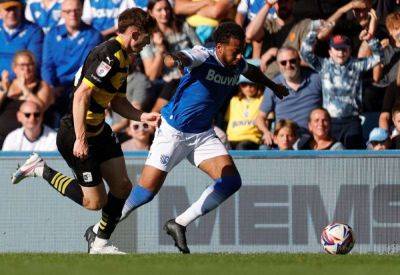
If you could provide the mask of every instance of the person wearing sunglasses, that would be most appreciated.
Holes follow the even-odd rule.
[[[12,183],[17,184],[25,178],[37,176],[43,178],[61,194],[89,210],[102,210],[102,215],[96,235],[85,235],[89,243],[88,250],[89,254],[125,254],[114,246],[109,244],[110,237],[119,221],[124,204],[132,189],[132,185],[127,173],[123,153],[119,142],[109,125],[105,123],[105,109],[110,105],[111,109],[127,119],[145,122],[153,126],[158,126],[160,117],[158,113],[145,113],[133,107],[126,97],[126,82],[130,61],[129,56],[138,54],[149,41],[149,37],[155,28],[155,21],[145,12],[137,7],[125,11],[118,17],[118,34],[116,38],[109,40],[94,48],[89,54],[76,76],[75,88],[72,109],[70,113],[63,117],[57,136],[57,147],[63,157],[74,172],[76,179],[71,178],[49,167],[43,159],[35,152],[12,176]],[[70,7],[67,13],[76,13],[75,8]],[[108,194],[105,187],[104,180],[110,188]],[[92,226],[88,229],[92,233]]]
[[[4,151],[57,151],[56,140],[56,132],[49,127],[43,124],[43,112],[41,106],[32,101],[25,101],[20,107],[17,116],[18,121],[22,124],[22,127],[15,130],[8,134],[4,142],[2,149]]]
[[[145,122],[131,121],[129,127],[125,130],[125,134],[131,138],[123,143],[122,142],[121,147],[123,151],[125,151],[150,150],[151,138],[154,133],[154,127],[150,126],[149,124]]]
[[[283,47],[278,50],[277,61],[279,67],[280,73],[275,79],[276,82],[285,85],[289,91],[289,95],[283,100],[275,96],[273,92],[267,88],[264,92],[264,97],[259,109],[256,121],[257,126],[263,134],[263,138],[262,142],[267,148],[271,148],[274,137],[271,122],[268,118],[269,113],[275,112],[275,122],[287,119],[294,121],[299,126],[297,136],[300,137],[308,133],[308,129],[307,125],[309,113],[314,109],[321,106],[322,102],[321,87],[321,80],[318,74],[304,67],[300,67],[300,58],[297,50],[290,47]]]

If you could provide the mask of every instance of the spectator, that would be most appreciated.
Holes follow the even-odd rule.
[[[400,149],[400,104],[398,103],[393,107],[392,112],[392,119],[394,126],[393,133],[392,131],[391,138],[392,149]]]
[[[101,33],[81,22],[82,8],[82,3],[78,0],[64,0],[62,4],[62,17],[65,21],[65,24],[54,27],[45,37],[43,52],[43,65],[41,70],[43,79],[53,87],[56,98],[56,108],[61,116],[66,113],[68,108],[71,89],[75,75],[83,63],[89,51],[102,41]]]
[[[43,113],[39,105],[32,101],[26,101],[21,105],[17,115],[18,120],[22,125],[22,127],[15,130],[8,134],[2,147],[3,152],[4,151],[57,151],[56,140],[56,132],[47,126],[43,124]]]
[[[293,150],[293,147],[297,139],[297,124],[291,120],[285,119],[281,120],[277,123],[275,128],[273,137],[274,143],[277,147],[278,150]]]
[[[195,28],[196,33],[200,40],[203,45],[210,42],[212,32],[218,25],[222,20],[226,20],[233,19],[235,12],[234,7],[235,1],[229,0],[201,1],[197,5],[196,0],[178,0],[175,5],[176,5],[175,10],[179,10],[178,6],[187,5],[184,8],[188,9],[190,4],[195,9],[190,13],[186,13],[187,17],[186,21],[191,27]],[[178,14],[182,14],[181,12],[177,12]]]
[[[265,72],[267,76],[274,77],[280,72],[277,63],[273,62],[277,55],[278,49],[281,47],[292,47],[300,51],[301,42],[307,33],[311,19],[304,19],[298,22],[294,19],[293,12],[294,0],[271,0],[265,2],[265,4],[248,26],[246,30],[246,37],[248,40],[261,42],[263,40],[263,49],[267,49],[261,57],[261,70]],[[273,7],[277,12],[277,18],[269,19],[268,16],[269,12]]]
[[[313,49],[317,39],[318,30],[324,25],[324,21],[318,20],[312,22],[310,31],[302,45],[301,52],[302,58],[314,69],[321,75],[323,100],[323,106],[329,113],[332,118],[332,134],[335,139],[343,143],[344,146],[349,149],[360,149],[365,147],[364,145],[360,118],[359,118],[362,93],[361,84],[361,73],[371,69],[380,62],[381,57],[380,45],[378,39],[371,39],[370,34],[364,33],[359,38],[368,42],[374,55],[363,59],[357,59],[351,58],[350,39],[343,35],[335,35],[330,39],[329,58],[325,58],[319,57],[314,54]]]
[[[151,142],[151,137],[154,133],[154,129],[146,123],[135,121],[130,121],[130,125],[125,132],[130,138],[130,139],[122,143],[121,147],[123,151],[149,150]]]
[[[123,0],[102,1],[94,0],[84,0],[82,19],[86,24],[90,25],[101,33],[103,37],[107,38],[113,35],[116,31],[116,19],[120,13],[126,9],[125,7],[121,12],[120,10]]]
[[[393,109],[396,105],[400,104],[400,67],[399,67],[397,72],[397,76],[395,81],[394,81],[387,87],[384,98],[383,102],[382,111],[379,118],[379,127],[388,130],[390,130],[391,126],[390,119],[391,121],[391,113]]]
[[[36,68],[34,55],[30,51],[22,50],[15,54],[12,64],[13,71],[17,77],[9,84],[9,88],[0,93],[0,144],[2,144],[6,135],[13,130],[20,126],[16,116],[18,110],[21,104],[26,100],[32,101],[39,105],[42,110],[45,110],[52,104],[53,100],[52,94],[49,86],[45,82],[38,79],[36,75]]]
[[[0,18],[2,19],[0,22],[0,73],[4,70],[8,70],[10,79],[14,78],[14,75],[11,70],[11,65],[14,54],[19,50],[28,49],[33,53],[38,64],[39,69],[42,59],[42,54],[43,34],[40,28],[33,24],[23,21],[22,14],[22,3],[18,0],[0,0]]]
[[[332,137],[330,132],[331,128],[331,118],[327,110],[322,108],[317,108],[310,113],[308,125],[309,131],[311,134],[311,136],[301,138],[298,142],[296,146],[296,150],[344,150],[345,148],[341,143],[337,141]]]
[[[41,27],[44,33],[47,33],[51,28],[56,26],[60,23],[61,17],[61,6],[62,0],[29,0],[26,2],[25,13],[25,18],[29,21]]]
[[[239,83],[238,95],[233,97],[230,102],[225,118],[228,122],[227,133],[228,140],[232,149],[241,150],[254,150],[259,149],[262,135],[261,131],[255,126],[254,122],[257,116],[258,110],[262,100],[263,91],[263,87],[254,83],[243,76],[240,76]]]
[[[153,33],[150,44],[145,47],[140,54],[143,62],[145,74],[152,82],[153,88],[147,91],[147,99],[152,104],[145,104],[152,106],[158,94],[173,93],[179,82],[181,73],[177,67],[173,68],[168,68],[164,65],[163,58],[166,53],[172,53],[191,48],[195,45],[200,45],[200,41],[192,28],[185,22],[178,21],[174,14],[171,6],[167,0],[150,0],[148,4],[148,12],[156,20],[159,32]]]
[[[235,22],[244,28],[252,21],[263,6],[264,6],[265,0],[241,0],[238,6],[235,18]],[[252,59],[258,59],[261,57],[262,49],[262,42],[250,41],[252,48]],[[272,19],[277,17],[275,8],[269,9],[267,18]]]
[[[270,125],[267,117],[269,112],[275,112],[276,121],[283,119],[289,119],[294,121],[299,127],[299,136],[307,132],[307,122],[309,114],[315,108],[320,107],[322,102],[321,93],[321,81],[319,75],[306,68],[300,66],[300,60],[298,52],[294,48],[284,47],[278,51],[277,59],[281,74],[274,79],[275,82],[286,86],[289,91],[289,95],[283,99],[276,97],[270,89],[266,89],[264,93],[264,97],[260,107],[260,111],[257,117],[256,122],[257,127],[263,132],[263,143],[271,147],[273,140],[273,134],[269,131]]]
[[[390,149],[391,141],[389,137],[388,133],[385,129],[379,128],[375,128],[370,132],[369,137],[369,139],[367,143],[367,149],[372,150],[379,150],[377,151]]]

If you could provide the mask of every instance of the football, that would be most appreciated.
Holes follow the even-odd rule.
[[[350,252],[354,246],[355,240],[352,228],[349,225],[340,223],[332,223],[325,227],[322,232],[321,237],[321,243],[325,251],[330,254],[346,254]]]

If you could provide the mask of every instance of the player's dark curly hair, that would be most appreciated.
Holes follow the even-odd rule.
[[[219,25],[214,32],[212,37],[215,43],[220,43],[225,44],[229,43],[230,38],[234,38],[240,40],[240,41],[244,41],[245,37],[245,35],[244,31],[241,26],[233,22],[224,22]]]
[[[118,20],[118,32],[120,33],[124,33],[128,27],[132,26],[136,27],[142,31],[149,33],[152,33],[156,28],[156,21],[146,12],[139,8],[132,8],[126,10],[119,15]]]

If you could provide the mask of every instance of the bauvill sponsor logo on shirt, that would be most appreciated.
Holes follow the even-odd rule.
[[[227,76],[223,76],[215,72],[215,70],[211,69],[209,69],[205,80],[212,81],[218,84],[234,86],[237,85],[238,79],[239,79],[239,75],[233,76],[231,77]]]

